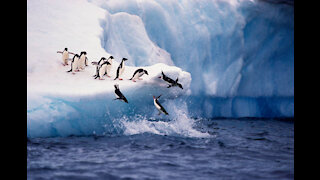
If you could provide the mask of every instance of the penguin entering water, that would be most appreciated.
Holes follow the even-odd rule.
[[[117,98],[113,100],[120,100],[126,102],[124,103],[128,103],[128,102],[125,96],[120,92],[119,85],[117,84],[114,85],[115,89],[115,94]]]
[[[71,65],[71,69],[68,71],[66,72],[72,72],[72,74],[76,74],[73,72],[79,71],[78,68],[79,55],[77,54],[75,54],[72,60]]]
[[[117,69],[116,78],[113,80],[115,80],[119,78],[119,80],[123,80],[123,79],[119,77],[123,74],[125,68],[124,61],[128,60],[125,58],[123,58],[120,64]]]
[[[174,87],[172,86],[177,86],[181,88],[182,89],[183,89],[182,85],[179,83],[178,82],[178,78],[175,80],[172,79],[167,76],[163,73],[163,70],[162,72],[162,76],[158,77],[160,78],[167,82],[168,83],[169,83],[168,87],[166,88]]]
[[[136,82],[135,80],[137,79],[142,80],[140,77],[145,74],[148,75],[148,72],[146,70],[139,68],[141,69],[137,69],[134,73],[131,79],[128,80],[133,80],[131,81]]]
[[[153,96],[154,102],[155,107],[158,109],[159,113],[158,115],[160,115],[162,113],[166,114],[164,115],[169,115],[163,107],[159,102],[158,100],[161,96],[161,95],[156,98],[155,96]]]

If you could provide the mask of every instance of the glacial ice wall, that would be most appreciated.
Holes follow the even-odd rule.
[[[205,93],[209,95],[226,97],[241,96],[257,97],[262,96],[294,96],[294,59],[293,55],[294,45],[294,27],[293,6],[287,3],[278,4],[261,1],[240,0],[226,1],[222,0],[188,1],[138,0],[112,1],[93,0],[92,2],[105,9],[113,15],[122,14],[134,15],[140,17],[150,40],[169,53],[174,64],[191,73],[193,78],[192,87],[193,94]],[[114,54],[118,51],[130,51],[133,47],[129,46],[112,47]],[[140,59],[147,56],[137,52],[133,55],[137,65],[141,64]],[[118,40],[112,37],[108,40],[108,44],[116,44]],[[126,29],[128,23],[124,20],[122,29]],[[110,25],[104,30],[108,32]],[[105,46],[106,50],[110,50],[109,46]],[[125,31],[124,36],[130,31]],[[129,21],[135,21],[134,17]],[[134,44],[136,41],[128,41]]]

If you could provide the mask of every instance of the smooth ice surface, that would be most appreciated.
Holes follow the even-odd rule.
[[[266,1],[254,1],[250,0],[230,1],[221,0],[213,1],[201,1],[113,0],[41,1],[29,0],[27,4],[27,128],[29,137],[40,137],[115,133],[134,134],[148,132],[159,134],[180,134],[193,137],[203,137],[208,136],[193,129],[193,120],[189,117],[294,117],[294,107],[293,6],[289,3],[270,3]],[[102,57],[114,56],[111,78],[96,80],[91,76],[95,74],[95,67],[90,64],[85,70],[74,75],[66,72],[71,66],[61,66],[61,54],[56,53],[66,47],[72,52],[86,51],[89,62],[97,61]],[[168,89],[163,81],[158,78],[162,70],[173,79],[178,78],[184,89],[175,87]],[[163,94],[160,101],[170,114],[168,117],[158,116],[151,97]],[[124,81],[113,81],[117,67],[123,57],[127,57]],[[135,83],[128,80],[137,68],[145,68],[150,74],[142,76],[143,80]],[[114,83],[119,84],[121,90],[128,99],[129,104],[114,100]],[[164,119],[164,121],[148,121],[157,118]]]

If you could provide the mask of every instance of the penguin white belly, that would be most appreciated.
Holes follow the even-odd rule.
[[[121,69],[120,68],[119,77],[123,74],[123,73],[125,69],[124,63]]]
[[[136,73],[132,79],[132,80],[136,80],[137,79],[143,75],[142,73]]]
[[[161,107],[157,104],[155,100],[154,99],[154,104],[159,111],[161,111]]]
[[[72,64],[72,72],[73,72],[78,69],[78,65],[79,59],[77,58],[75,58],[73,63]]]
[[[99,72],[99,77],[102,78],[106,71],[106,65],[104,65],[100,67]]]
[[[79,61],[79,68],[84,69],[85,65],[85,56],[81,56],[80,60]]]
[[[64,64],[67,64],[68,62],[69,57],[69,53],[66,51],[64,51],[62,55],[62,60]]]
[[[109,76],[110,72],[112,65],[107,65],[106,70],[106,71]]]

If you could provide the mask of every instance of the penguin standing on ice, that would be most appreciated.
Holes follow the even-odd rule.
[[[107,60],[109,63],[106,68],[106,70],[105,75],[108,77],[112,77],[110,76],[109,75],[111,71],[112,65],[112,60],[114,59],[113,56],[110,56]]]
[[[158,109],[159,113],[158,115],[160,115],[162,113],[166,114],[164,115],[169,115],[167,112],[159,102],[158,100],[161,96],[161,95],[156,98],[155,96],[153,96],[154,102],[155,107]]]
[[[72,74],[76,74],[74,72],[80,71],[78,69],[79,55],[77,54],[75,54],[72,60],[71,65],[71,69],[68,71],[66,72],[72,72]]]
[[[159,78],[164,80],[165,81],[169,84],[167,88],[174,87],[172,86],[177,86],[181,88],[182,89],[183,89],[182,85],[179,83],[178,82],[178,78],[175,80],[172,79],[167,76],[163,73],[163,70],[162,72],[162,76],[159,77]]]
[[[120,77],[123,73],[125,69],[124,61],[128,60],[125,58],[123,58],[120,64],[117,69],[116,78],[114,80],[118,79],[119,77],[119,80],[124,80],[121,78]]]
[[[68,48],[65,48],[64,51],[60,52],[62,51],[57,51],[57,53],[62,53],[62,62],[63,66],[68,65],[69,55],[70,54],[74,55],[74,53],[70,52],[68,52]]]
[[[80,54],[79,65],[79,69],[84,70],[85,66],[88,66],[88,61],[87,63],[88,60],[86,56],[88,54],[84,51],[83,50]]]
[[[93,77],[97,78],[98,75],[99,77],[99,71],[100,67],[102,64],[103,63],[106,61],[105,57],[103,57],[97,62],[92,62],[92,64],[96,65],[96,73]]]
[[[113,100],[120,100],[126,102],[124,103],[128,103],[128,102],[126,98],[121,92],[119,88],[119,85],[117,84],[114,85],[115,89],[115,94],[117,98]]]
[[[142,80],[140,77],[145,74],[148,75],[148,72],[146,70],[139,68],[141,69],[137,69],[134,73],[131,79],[128,80],[133,80],[131,81],[136,82],[135,80],[137,79]]]
[[[103,77],[104,73],[105,74],[107,66],[111,64],[107,61],[105,61],[99,66],[98,64],[97,69],[97,74],[95,75],[95,79],[99,77],[99,80],[104,80]]]

